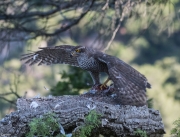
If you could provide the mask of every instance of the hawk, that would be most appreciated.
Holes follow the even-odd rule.
[[[60,63],[61,64],[67,64],[78,67],[85,70],[89,72],[92,78],[94,85],[99,85],[100,83],[99,76],[100,72],[104,72],[107,73],[108,77],[104,84],[101,85],[101,88],[106,85],[106,83],[110,80],[112,81],[114,86],[114,90],[117,96],[120,103],[120,104],[125,105],[141,106],[146,105],[147,100],[146,93],[146,88],[151,88],[151,86],[148,82],[145,76],[123,61],[118,58],[104,53],[88,47],[82,46],[60,45],[62,46],[46,47],[40,48],[40,50],[36,52],[22,55],[21,61],[22,60],[26,60],[26,64],[32,65],[38,63],[38,65],[46,64],[47,65]]]

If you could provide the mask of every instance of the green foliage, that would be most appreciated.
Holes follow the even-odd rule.
[[[34,118],[29,124],[30,130],[27,134],[26,136],[29,137],[35,137],[33,136],[39,137],[43,137],[47,136],[50,137],[54,136],[59,137],[63,137],[62,135],[58,134],[57,134],[59,129],[59,125],[57,121],[57,119],[55,115],[56,114],[50,113],[45,114],[42,118]],[[56,132],[56,136],[55,134]]]
[[[91,135],[93,129],[95,129],[100,123],[100,118],[101,114],[100,116],[96,111],[92,110],[93,111],[89,111],[91,112],[86,116],[84,121],[84,125],[82,126],[77,130],[75,132],[73,135],[73,137],[86,137]]]
[[[139,129],[138,129],[133,133],[137,136],[142,137],[147,137],[146,131],[143,131]]]
[[[70,134],[65,134],[65,132],[62,126],[58,123],[56,115],[53,113],[48,113],[43,116],[44,117],[38,118],[34,118],[29,124],[30,131],[25,135],[28,137],[35,137],[33,136],[40,137],[46,137],[44,136],[53,137],[69,137],[72,135]],[[85,117],[84,121],[84,125],[79,128],[73,135],[73,137],[86,137],[91,135],[92,130],[96,128],[100,123],[100,119],[99,119],[101,115],[97,114],[95,111],[92,111]],[[61,133],[60,135],[59,131],[63,131]]]
[[[147,100],[148,108],[153,108],[153,99],[151,98]]]
[[[174,121],[173,125],[175,126],[171,131],[171,135],[174,137],[180,137],[180,117],[178,120]]]
[[[79,94],[79,91],[83,89],[84,91],[84,89],[88,89],[90,86],[86,83],[89,83],[89,81],[92,81],[90,75],[88,73],[81,69],[73,67],[70,67],[69,69],[69,73],[68,73],[64,71],[63,72],[61,77],[62,81],[59,81],[56,86],[51,89],[52,94],[56,96],[57,95],[62,95],[66,94],[71,95]]]

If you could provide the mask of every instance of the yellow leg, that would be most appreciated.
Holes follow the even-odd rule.
[[[102,89],[107,87],[107,85],[106,85],[109,81],[110,80],[109,77],[108,78],[100,87],[101,91]]]

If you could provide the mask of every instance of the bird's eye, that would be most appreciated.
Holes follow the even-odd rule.
[[[74,51],[79,52],[80,52],[80,49],[77,49]]]

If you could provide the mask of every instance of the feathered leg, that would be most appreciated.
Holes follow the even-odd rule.
[[[95,72],[89,71],[90,74],[92,78],[94,86],[95,85],[99,85],[100,83],[99,76],[99,72]]]

